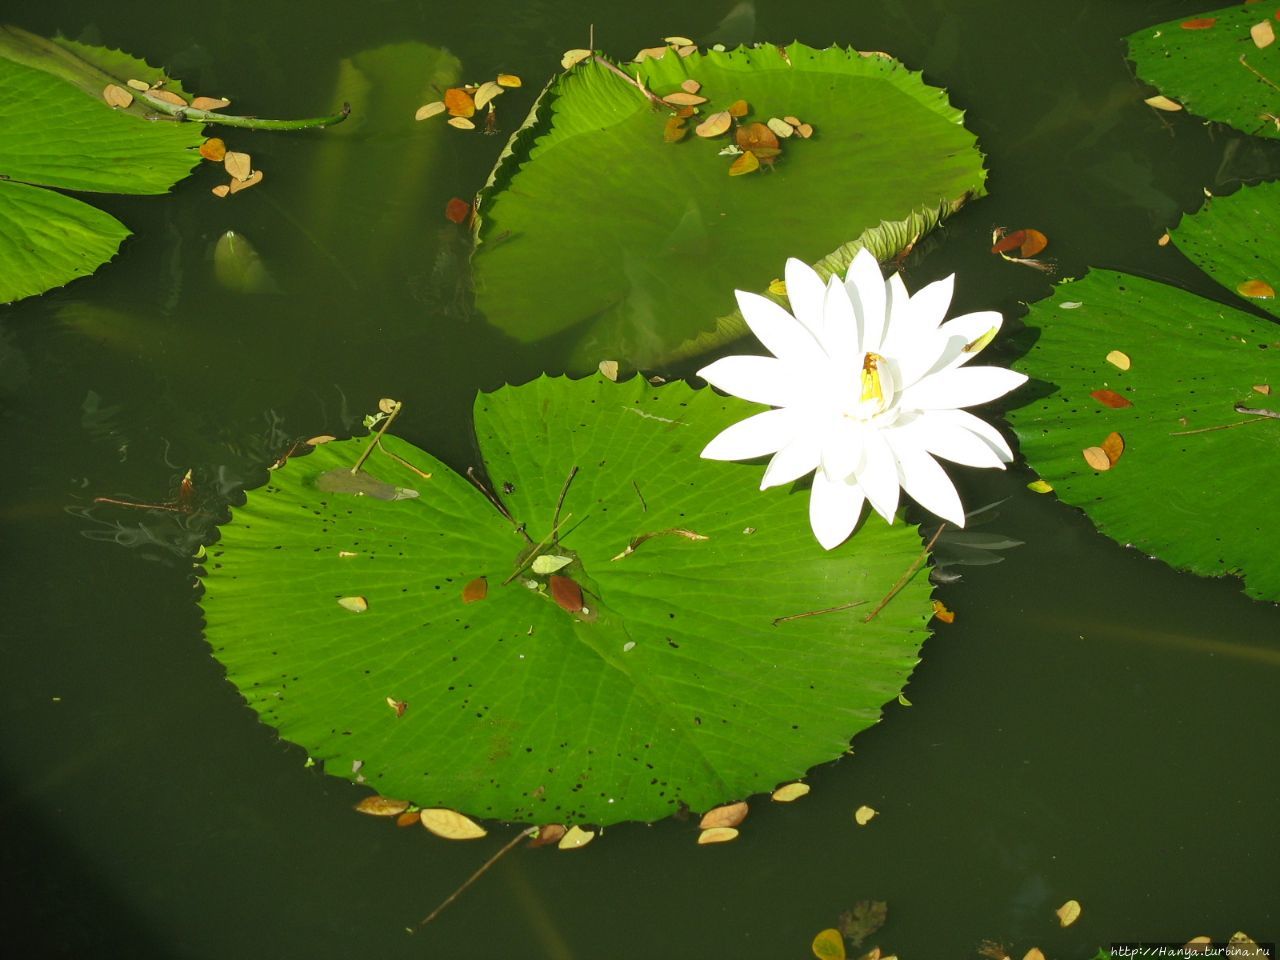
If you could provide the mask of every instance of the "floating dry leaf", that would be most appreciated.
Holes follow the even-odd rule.
[[[750,108],[748,102],[742,99],[733,102],[729,107],[727,112],[734,118],[739,118],[747,114]]]
[[[702,830],[698,836],[697,843],[701,845],[721,843],[732,841],[739,836],[739,832],[736,828],[728,826],[718,826]]]
[[[225,108],[230,105],[231,101],[225,98],[216,98],[204,96],[198,96],[192,100],[190,106],[196,110],[214,111]]]
[[[748,814],[749,808],[747,802],[736,802],[715,807],[705,813],[701,819],[699,825],[702,830],[718,827],[736,827],[744,821]]]
[[[780,138],[788,138],[796,132],[794,127],[789,123],[779,118],[769,118],[766,124],[769,129]]]
[[[563,69],[569,69],[592,55],[592,51],[584,49],[575,48],[567,51],[563,54],[561,62]]]
[[[551,554],[544,554],[535,558],[529,568],[536,574],[544,575],[553,574],[573,562],[573,558]]]
[[[172,105],[184,107],[188,106],[187,101],[177,94],[167,90],[154,88],[148,91],[148,95],[152,98]]]
[[[997,239],[992,248],[992,252],[1011,259],[1005,255],[1010,251],[1017,249],[1020,258],[1025,259],[1033,257],[1045,249],[1048,244],[1048,238],[1040,231],[1028,228],[1015,231]]]
[[[708,138],[717,137],[728,131],[732,123],[732,118],[728,110],[714,113],[696,127],[695,132],[699,137]]]
[[[740,125],[737,130],[735,137],[737,145],[745,151],[758,151],[761,147],[766,148],[777,149],[781,146],[777,137],[766,124],[758,122]]]
[[[249,154],[241,152],[225,152],[223,159],[224,166],[228,174],[236,180],[247,180],[252,172],[251,158]]]
[[[1144,102],[1155,109],[1172,112],[1181,111],[1183,108],[1181,104],[1163,95],[1156,95],[1151,97],[1145,98]]]
[[[681,83],[681,88],[688,93],[697,94],[701,88],[701,83],[695,79],[689,78]]]
[[[475,129],[475,124],[470,120],[464,117],[458,116],[452,116],[448,121],[449,125],[459,129],[468,130]]]
[[[583,597],[581,588],[573,579],[557,574],[552,574],[549,579],[549,586],[552,599],[563,609],[572,614],[583,610]]]
[[[254,186],[262,182],[264,175],[261,170],[254,170],[245,180],[233,180],[229,185],[229,193],[234,194]]]
[[[677,48],[677,53],[682,57],[688,57],[697,50],[697,46],[691,43]]]
[[[1157,245],[1162,246],[1167,246],[1171,239],[1171,237],[1167,230],[1162,235],[1157,241]]]
[[[684,138],[688,132],[685,119],[677,116],[669,118],[666,122],[664,129],[664,141],[670,143],[678,142]]]
[[[781,296],[787,296],[787,287],[784,279],[775,278],[770,283],[768,287],[768,293]]]
[[[318,435],[308,439],[305,441],[308,445],[317,446],[334,441],[336,437],[332,435]]]
[[[1032,947],[1023,956],[1022,960],[1046,960],[1044,953],[1037,947]]]
[[[455,87],[447,89],[443,98],[447,110],[452,117],[472,117],[476,111],[476,105],[471,94],[462,88]]]
[[[692,40],[688,38],[679,36],[671,36],[663,38],[667,44],[679,47],[693,44]]]
[[[213,137],[204,141],[199,148],[199,153],[206,159],[215,162],[223,162],[227,152],[225,143],[221,138]]]
[[[808,784],[801,782],[795,782],[778,787],[770,796],[773,801],[785,803],[792,802],[808,794],[811,789]]]
[[[559,840],[557,846],[560,850],[578,849],[590,843],[595,838],[595,832],[586,830],[576,825],[569,828]]]
[[[1104,449],[1094,445],[1093,447],[1085,448],[1082,452],[1084,459],[1091,468],[1098,471],[1108,471],[1111,467],[1111,460]]]
[[[1252,279],[1241,282],[1235,290],[1243,296],[1258,299],[1270,299],[1275,297],[1275,290],[1268,282],[1258,279]]]
[[[1040,494],[1045,494],[1053,491],[1052,485],[1048,482],[1042,479],[1038,479],[1027,484],[1027,488],[1033,492]]]
[[[520,88],[522,85],[522,80],[518,75],[499,73],[496,78],[496,82],[501,86],[505,88]]]
[[[226,184],[220,184],[213,187],[211,191],[214,195],[220,198],[224,198],[230,194],[230,186]]]
[[[1061,927],[1065,927],[1069,926],[1077,920],[1081,913],[1082,909],[1080,903],[1073,899],[1067,901],[1060,907],[1055,912],[1059,919]]]
[[[495,81],[486,81],[479,86],[473,93],[473,101],[475,110],[481,109],[497,96],[504,92],[504,88]]]
[[[1104,452],[1107,456],[1112,466],[1116,463],[1124,452],[1125,446],[1122,435],[1117,432],[1112,432],[1106,437],[1101,446]]]
[[[558,843],[567,831],[564,825],[552,823],[540,826],[536,835],[529,841],[528,846],[537,847]]]
[[[1212,940],[1209,936],[1201,935],[1192,938],[1183,945],[1183,950],[1193,953],[1203,953],[1208,951],[1212,944]]]
[[[358,812],[374,816],[397,816],[407,810],[410,805],[409,801],[376,795],[363,798],[354,808]]]
[[[941,600],[935,599],[931,601],[934,617],[944,623],[950,624],[954,622],[956,616]]]
[[[604,360],[599,363],[598,368],[601,374],[607,379],[616,383],[618,377],[619,365],[617,361],[613,360]]]
[[[132,104],[134,97],[128,90],[116,84],[108,84],[103,88],[102,95],[106,103],[114,108],[126,108]]]
[[[1250,34],[1253,41],[1259,49],[1267,47],[1275,41],[1275,34],[1271,22],[1267,19],[1253,25],[1250,29]]]
[[[1129,370],[1131,366],[1131,358],[1123,352],[1118,350],[1111,350],[1105,357],[1106,361],[1116,367],[1123,371]]]
[[[467,583],[463,588],[461,596],[463,603],[468,604],[480,601],[486,598],[488,589],[487,580],[485,577],[478,577]]]
[[[1107,389],[1100,389],[1091,392],[1091,396],[1107,407],[1115,409],[1121,409],[1133,406],[1132,402],[1122,395],[1114,391]]]
[[[819,960],[847,960],[843,936],[838,929],[829,928],[819,932],[812,941],[811,948],[814,955]]]
[[[838,920],[838,930],[853,946],[860,947],[865,940],[883,927],[887,919],[887,903],[883,901],[863,900],[855,903],[851,910],[841,914]]]
[[[637,52],[634,61],[638,63],[648,58],[657,59],[661,59],[670,48],[667,46],[660,46],[656,47],[644,48]]]
[[[872,820],[879,812],[872,807],[865,805],[860,805],[854,813],[854,820],[860,826],[864,826]]]
[[[447,108],[443,101],[433,101],[418,108],[415,114],[415,120],[421,121],[445,112]]]
[[[407,810],[396,817],[396,826],[401,828],[412,826],[420,822],[418,811],[414,810]]]
[[[1204,18],[1196,18],[1185,21],[1180,24],[1181,28],[1187,30],[1202,30],[1212,28],[1216,22],[1216,18],[1212,17],[1206,17]]]
[[[676,91],[661,98],[666,103],[676,106],[696,106],[707,102],[706,98],[696,94],[683,91]]]
[[[1252,390],[1262,395],[1270,395],[1271,391],[1271,388],[1269,384],[1257,384],[1252,386]]]
[[[747,151],[738,156],[729,168],[729,176],[737,176],[747,174],[758,170],[760,166],[759,160],[754,153]]]
[[[1248,935],[1241,931],[1237,931],[1230,938],[1228,942],[1228,951],[1225,955],[1229,957],[1236,957],[1245,960],[1266,960],[1272,954],[1263,951],[1259,945]]]
[[[128,86],[136,90],[143,91],[151,90],[151,85],[144,81],[135,78],[131,78],[126,81]]]
[[[477,839],[486,835],[487,831],[471,819],[453,810],[445,808],[426,808],[419,811],[419,817],[424,827],[435,835],[448,839],[459,840]]]
[[[345,609],[357,613],[362,613],[368,610],[368,601],[362,596],[347,596],[338,598],[337,603]]]
[[[452,222],[460,225],[467,221],[470,217],[472,212],[472,205],[468,201],[455,197],[450,199],[446,205],[445,212],[446,218]]]

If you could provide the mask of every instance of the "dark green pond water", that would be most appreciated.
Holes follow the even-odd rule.
[[[906,694],[843,760],[812,772],[813,794],[791,807],[757,802],[742,839],[719,849],[696,848],[694,823],[619,826],[578,854],[517,851],[422,934],[405,933],[504,840],[503,828],[477,844],[451,844],[351,813],[364,788],[303,768],[305,751],[282,742],[246,709],[204,644],[187,555],[208,528],[196,519],[92,505],[95,495],[165,501],[187,468],[195,468],[201,510],[217,512],[258,482],[292,437],[351,433],[381,395],[408,401],[397,432],[460,469],[476,461],[468,417],[475,392],[564,368],[557,347],[517,347],[474,317],[453,281],[465,251],[442,208],[483,184],[503,138],[446,136],[425,152],[413,125],[372,120],[353,135],[236,133],[269,179],[232,203],[212,199],[213,171],[203,168],[165,197],[103,200],[137,234],[98,276],[0,310],[0,383],[5,451],[0,830],[7,942],[36,957],[806,958],[812,936],[860,898],[887,900],[890,920],[878,941],[907,959],[971,957],[986,937],[1057,958],[1089,957],[1109,941],[1280,936],[1276,813],[1280,787],[1280,609],[1244,598],[1235,582],[1197,580],[1103,539],[1080,513],[1026,491],[1027,471],[958,473],[967,505],[1009,498],[986,529],[1026,542],[998,565],[971,568],[937,593],[959,616],[929,640]],[[1102,264],[1210,291],[1199,271],[1155,237],[1212,192],[1280,173],[1280,150],[1184,115],[1155,115],[1124,57],[1123,36],[1147,24],[1203,11],[1195,2],[760,2],[732,40],[835,42],[888,51],[949,90],[988,157],[990,196],[962,211],[907,265],[912,286],[957,271],[957,311],[995,308],[1014,318],[1050,281],[988,254],[992,226],[1040,228],[1065,277]],[[484,5],[384,2],[106,4],[50,0],[6,7],[4,20],[134,51],[205,92],[222,93],[279,116],[322,114],[335,105],[339,61],[371,47],[411,40],[449,48],[473,78],[510,70],[526,79],[503,108],[516,119],[567,48],[585,46],[590,23],[602,50],[624,57],[673,33],[712,39],[729,6],[496,0]],[[215,283],[211,250],[228,228],[252,240],[283,294],[238,295]],[[1052,910],[1071,897],[1085,907],[1076,925],[1061,931]],[[582,210],[582,230],[610,230],[609,210]],[[851,811],[864,802],[882,813],[858,829]]]

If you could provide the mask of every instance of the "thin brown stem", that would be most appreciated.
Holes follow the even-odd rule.
[[[571,469],[562,486],[555,508],[552,519],[552,526],[553,530],[558,529],[560,525],[559,517],[568,491],[579,470],[578,466],[574,465]]]
[[[514,518],[502,502],[478,478],[473,467],[468,466],[466,473],[468,479],[486,498],[502,516],[508,520],[529,543],[533,543],[523,525],[516,522]]]
[[[920,554],[894,585],[873,611],[863,618],[864,623],[870,622],[903,588],[926,561],[929,553],[947,525],[943,522]]]
[[[1172,432],[1168,436],[1186,436],[1235,428],[1249,424],[1262,422],[1270,417],[1259,416],[1250,419],[1224,424],[1184,431]]]
[[[616,74],[639,91],[655,106],[666,109],[673,109],[671,105],[667,103],[653,93],[637,79],[607,60],[597,57],[593,54],[590,59]]]
[[[772,624],[776,626],[782,623],[804,618],[837,612],[863,605],[870,601],[864,600],[858,600],[827,608],[779,617],[773,620]]]
[[[1280,86],[1249,64],[1247,62],[1243,53],[1239,59],[1239,63],[1268,85],[1277,90],[1280,90]]]
[[[512,573],[500,585],[505,586],[513,581],[536,557],[542,549],[555,540],[560,525],[572,518],[573,513],[565,514],[565,519],[551,529],[548,535],[538,542],[528,551]]]
[[[482,876],[486,872],[503,857],[513,849],[525,838],[537,833],[537,827],[528,827],[521,831],[492,856],[461,885],[438,906],[418,923],[415,928],[409,928],[408,932],[412,933],[424,927],[432,921]]]
[[[397,417],[403,406],[401,401],[393,401],[388,415],[382,422],[371,441],[367,445],[351,469],[351,475],[356,475],[386,432],[393,420]]]

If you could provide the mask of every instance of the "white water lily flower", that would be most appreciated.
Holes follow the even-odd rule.
[[[1025,375],[999,367],[965,366],[997,333],[1003,318],[995,311],[971,313],[943,322],[952,297],[954,275],[927,285],[911,296],[897,273],[885,282],[875,257],[864,249],[855,256],[843,283],[834,275],[825,285],[814,270],[797,259],[786,262],[787,295],[794,315],[763,296],[738,290],[737,299],[746,323],[773,356],[733,356],[716,360],[698,374],[724,392],[775,407],[726,428],[705,447],[703,458],[738,461],[772,454],[760,489],[789,483],[815,470],[809,516],[817,540],[828,550],[843,542],[857,526],[865,501],[892,524],[902,489],[926,509],[961,527],[966,518],[956,489],[934,456],[965,465],[1002,468],[1013,456],[1006,442],[991,425],[962,409],[995,399],[1027,381]]]

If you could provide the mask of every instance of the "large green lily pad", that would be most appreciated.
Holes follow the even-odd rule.
[[[1224,122],[1247,133],[1280,138],[1280,44],[1273,41],[1260,49],[1251,35],[1251,27],[1265,23],[1273,34],[1280,33],[1280,22],[1273,18],[1275,6],[1264,4],[1237,5],[1144,28],[1127,37],[1130,53],[1141,78],[1197,115]]]
[[[39,293],[91,273],[112,257],[129,231],[120,221],[72,197],[48,189],[139,194],[164,193],[201,159],[195,149],[203,140],[199,124],[147,121],[126,111],[115,111],[102,100],[102,63],[132,68],[142,63],[117,52],[41,40],[15,28],[0,29],[0,303]],[[96,54],[98,63],[81,58]]]
[[[1280,602],[1280,556],[1275,549],[1272,519],[1280,509],[1280,491],[1271,479],[1280,467],[1280,419],[1236,411],[1235,406],[1280,412],[1280,327],[1273,321],[1150,280],[1095,269],[1082,279],[1058,286],[1052,297],[1033,306],[1028,321],[1039,328],[1039,341],[1014,367],[1058,389],[1009,415],[1027,459],[1065,501],[1081,507],[1105,534],[1200,575],[1243,575],[1248,595]],[[1260,244],[1256,231],[1280,218],[1280,188],[1273,184],[1217,199],[1173,232],[1174,240],[1230,287],[1254,278],[1280,288],[1275,242]],[[1101,444],[1112,431],[1122,434],[1125,451],[1108,471],[1096,471],[1086,463],[1081,450]],[[1091,395],[1098,390],[1110,390],[1133,405],[1115,409]],[[1131,368],[1123,371],[1105,359],[1115,349],[1130,357]]]
[[[807,521],[807,490],[759,492],[759,467],[699,460],[699,451],[720,429],[760,408],[678,383],[655,389],[639,379],[617,385],[598,377],[583,382],[547,378],[477,398],[474,424],[488,475],[515,521],[509,522],[466,480],[409,443],[389,436],[366,463],[372,497],[334,491],[368,440],[333,442],[289,461],[235,513],[205,562],[204,598],[208,640],[231,680],[263,719],[342,776],[361,775],[382,794],[511,821],[608,823],[661,818],[685,804],[696,810],[771,788],[845,752],[853,734],[874,723],[913,669],[930,611],[927,577],[918,575],[869,624],[862,621],[921,552],[917,529],[872,520],[843,547],[828,554],[814,540]],[[516,570],[533,554],[570,558],[559,573],[580,585],[586,610],[571,614],[548,596],[549,575]],[[483,576],[486,598],[464,604],[463,587]],[[549,534],[565,480],[577,468],[561,506],[558,543]],[[368,610],[351,613],[338,600],[363,597]],[[407,704],[400,717],[387,698]]]
[[[690,126],[744,98],[752,109],[743,122],[793,115],[814,125],[814,137],[784,139],[774,170],[728,177],[731,158],[717,155],[731,138],[702,139],[691,132],[679,143],[663,142],[668,110],[656,110],[638,90],[597,61],[584,62],[552,82],[527,124],[515,137],[482,197],[478,245],[473,260],[477,307],[489,320],[522,341],[533,341],[573,329],[576,340],[573,365],[584,368],[609,357],[644,366],[741,333],[740,327],[715,323],[733,311],[733,289],[765,290],[790,255],[814,263],[882,222],[924,217],[924,229],[983,188],[982,155],[947,96],[889,57],[834,47],[820,50],[797,43],[680,56],[674,51],[624,67],[657,94],[668,95],[693,78],[708,101]]]

